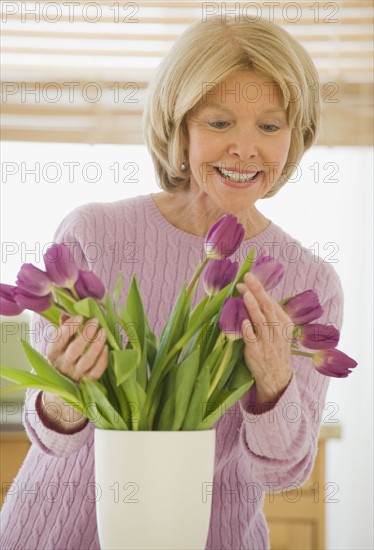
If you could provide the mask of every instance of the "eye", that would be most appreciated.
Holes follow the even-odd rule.
[[[209,126],[210,126],[216,129],[226,129],[229,124],[228,122],[221,120],[216,120],[218,121],[208,122]]]
[[[261,127],[264,131],[269,133],[273,133],[279,130],[279,126],[278,126],[274,124],[265,124],[261,125]]]

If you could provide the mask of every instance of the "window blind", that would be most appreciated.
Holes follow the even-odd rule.
[[[1,127],[3,140],[29,141],[143,144],[141,118],[147,86],[155,69],[178,36],[193,22],[215,16],[254,19],[262,17],[280,24],[305,46],[311,55],[320,74],[324,117],[324,131],[319,143],[325,145],[369,145],[372,139],[373,6],[371,1],[300,2],[272,1],[264,2],[104,1],[72,1],[54,2],[50,0],[35,2],[27,0],[22,2],[1,2],[2,31],[2,74],[1,97],[2,116]]]

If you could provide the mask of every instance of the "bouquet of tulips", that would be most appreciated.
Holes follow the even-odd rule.
[[[205,240],[205,259],[200,262],[189,285],[184,283],[159,339],[153,333],[146,317],[136,277],[132,278],[124,307],[119,303],[122,281],[120,273],[113,295],[109,294],[94,273],[81,270],[72,262],[68,245],[54,243],[44,254],[45,272],[30,264],[22,264],[15,286],[0,284],[0,314],[16,315],[27,309],[38,313],[58,328],[61,315],[81,315],[85,320],[96,318],[106,332],[109,349],[108,366],[100,380],[84,378],[76,382],[59,372],[39,353],[24,340],[22,344],[33,369],[31,373],[8,366],[1,366],[1,376],[17,384],[5,392],[22,387],[36,388],[56,394],[90,419],[98,428],[126,430],[203,430],[211,428],[223,414],[247,392],[255,381],[243,359],[242,321],[249,316],[236,286],[249,270],[258,277],[267,292],[275,287],[285,274],[283,266],[268,256],[260,256],[255,262],[253,247],[241,267],[229,258],[239,247],[245,232],[234,216],[228,215],[217,221],[210,229]],[[308,357],[321,374],[344,378],[357,363],[336,348],[340,334],[334,327],[313,323],[323,312],[315,292],[309,289],[295,296],[283,299],[280,303],[295,324],[290,352]],[[192,310],[191,304],[201,274],[206,295]],[[314,353],[299,351],[299,342]]]

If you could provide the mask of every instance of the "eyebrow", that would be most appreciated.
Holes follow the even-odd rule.
[[[211,107],[214,108],[230,113],[232,113],[232,110],[226,107],[225,107],[221,104],[213,102],[209,102],[204,105],[203,103],[203,109]],[[287,112],[286,110],[280,107],[275,107],[277,108],[273,108],[267,109],[262,113],[267,114],[278,113],[282,114],[286,114]]]

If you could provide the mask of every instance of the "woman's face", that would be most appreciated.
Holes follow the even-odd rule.
[[[191,173],[191,190],[202,193],[221,209],[235,213],[252,207],[257,200],[265,195],[277,181],[287,160],[291,137],[291,129],[288,125],[286,113],[282,107],[282,94],[269,78],[255,72],[240,71],[214,88],[207,98],[187,120],[189,139],[189,161]]]

